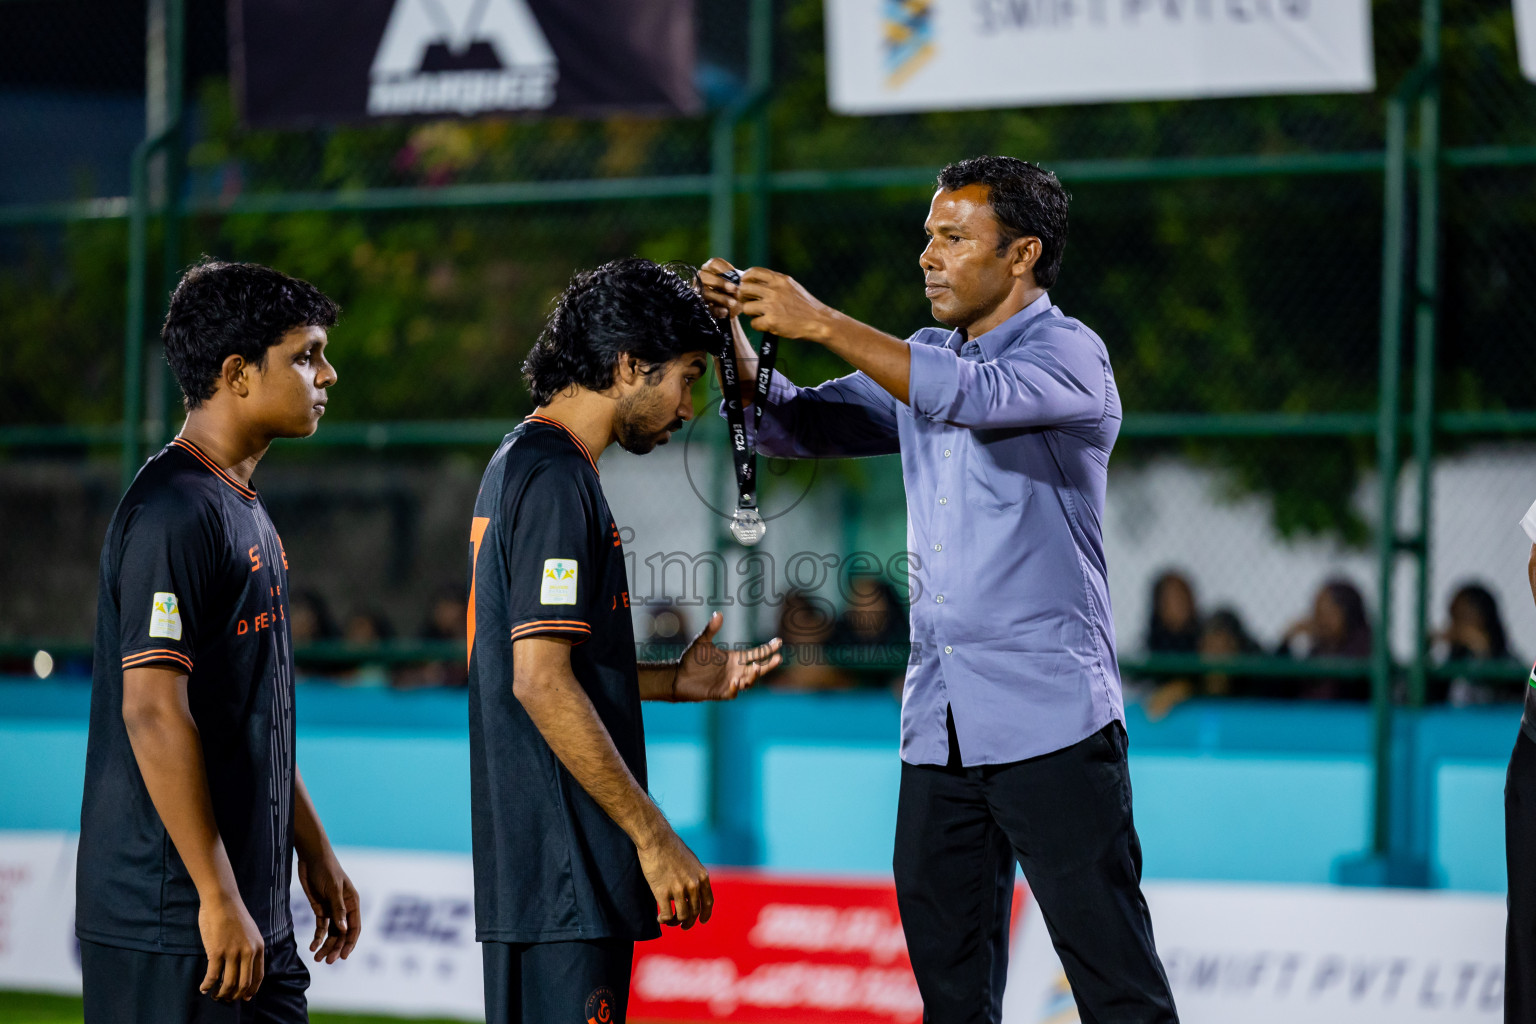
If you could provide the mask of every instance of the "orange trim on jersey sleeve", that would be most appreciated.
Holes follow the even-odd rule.
[[[176,437],[171,443],[189,452],[197,458],[210,470],[243,497],[249,500],[254,500],[257,496],[256,492],[242,485],[215,463],[193,443],[181,437]]]
[[[532,634],[552,632],[566,632],[590,635],[591,631],[591,626],[581,620],[542,620],[523,624],[513,628],[511,632],[511,639],[515,640]]]
[[[193,669],[193,662],[184,653],[169,649],[159,649],[148,651],[138,652],[125,656],[122,660],[122,669],[142,666],[159,662],[172,661],[184,666],[189,672]]]
[[[559,421],[535,414],[527,416],[525,420],[554,426],[564,431],[580,450],[595,472],[599,472],[589,449],[580,438],[567,426]]]

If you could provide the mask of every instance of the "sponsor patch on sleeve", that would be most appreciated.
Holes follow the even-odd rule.
[[[576,562],[572,559],[555,558],[546,560],[543,567],[540,592],[540,603],[546,605],[575,605],[577,601],[577,583],[578,567]]]
[[[182,624],[177,596],[173,593],[158,592],[153,595],[151,617],[148,632],[149,637],[179,640],[182,636]]]

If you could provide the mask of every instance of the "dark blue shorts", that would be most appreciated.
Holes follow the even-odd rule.
[[[306,992],[310,979],[292,934],[267,946],[264,978],[254,997],[248,1002],[222,1003],[198,991],[209,967],[206,956],[145,952],[80,940],[85,1024],[308,1024]]]
[[[496,1024],[624,1024],[634,946],[633,940],[604,939],[600,940],[518,944],[483,942],[486,1023]]]

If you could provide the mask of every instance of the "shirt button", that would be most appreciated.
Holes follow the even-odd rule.
[[[935,599],[936,603],[943,604],[945,599],[943,595],[937,595]]]
[[[943,453],[943,457],[947,458],[951,457],[951,449],[945,449]]]
[[[941,497],[939,500],[939,504],[943,505],[947,505],[947,497]]]
[[[944,648],[944,653],[951,654],[953,650],[952,646],[946,645]]]
[[[938,552],[942,551],[942,544],[937,542],[934,546],[934,551]]]

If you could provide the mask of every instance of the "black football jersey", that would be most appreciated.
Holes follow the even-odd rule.
[[[571,639],[571,667],[629,769],[643,787],[647,779],[638,673],[623,549],[601,488],[595,460],[576,435],[554,420],[533,416],[506,437],[486,468],[474,511],[470,538],[469,673],[473,839],[477,936],[481,941],[539,942],[609,937],[645,939],[659,935],[654,898],[641,872],[635,846],[562,765],[513,693],[513,643],[520,638],[544,635]]]
[[[282,544],[258,495],[226,473],[192,443],[180,437],[146,462],[119,505],[108,529],[101,558],[88,745],[77,876],[76,929],[82,940],[148,951],[201,954],[197,892],[146,790],[122,717],[124,671],[136,667],[165,666],[188,674],[188,701],[200,736],[215,819],[246,906],[268,944],[289,934],[295,759],[293,664],[287,617],[287,563]]]

